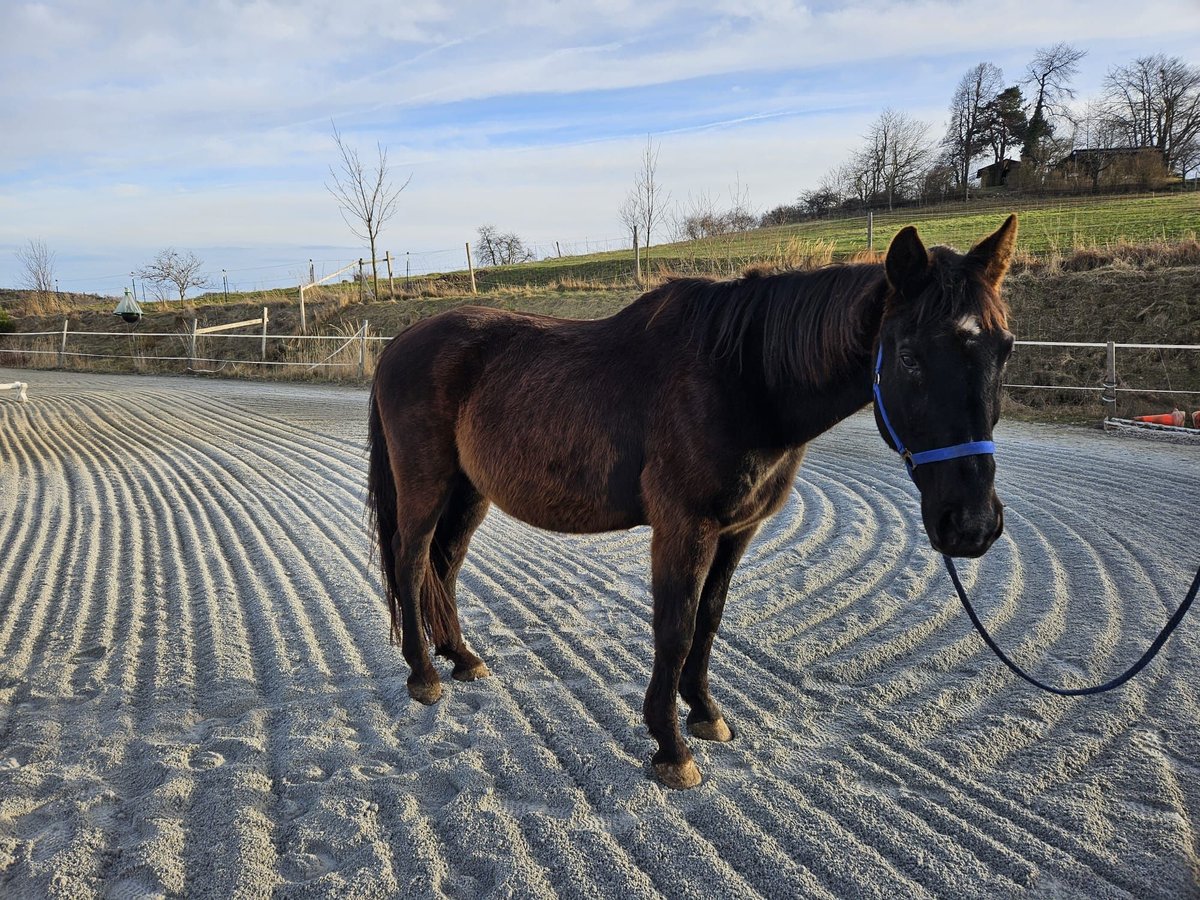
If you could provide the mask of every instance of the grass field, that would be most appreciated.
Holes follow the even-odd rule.
[[[874,250],[883,250],[900,227],[915,224],[928,244],[946,244],[963,249],[996,228],[1008,213],[1017,212],[1020,218],[1019,253],[1038,257],[1123,243],[1170,242],[1200,235],[1200,192],[1155,195],[1041,200],[1007,197],[874,214]],[[773,227],[695,241],[653,246],[649,251],[648,270],[730,274],[755,263],[786,264],[823,255],[839,262],[867,249],[867,220],[865,216]],[[627,281],[632,273],[632,250],[551,259],[515,266],[484,269],[476,273],[481,287],[579,281]],[[447,273],[443,278],[464,278]]]

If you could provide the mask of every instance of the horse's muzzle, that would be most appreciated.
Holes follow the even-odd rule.
[[[939,552],[952,557],[965,557],[976,558],[982,556],[1003,532],[1003,504],[993,495],[990,502],[976,510],[960,505],[946,506],[933,516],[925,515],[926,530],[933,548]]]

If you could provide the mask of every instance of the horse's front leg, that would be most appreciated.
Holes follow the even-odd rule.
[[[711,695],[709,687],[708,672],[711,650],[721,619],[732,576],[746,549],[757,531],[757,525],[742,531],[721,536],[700,597],[693,640],[682,671],[680,682],[680,694],[690,708],[687,723],[690,733],[698,738],[717,741],[730,741],[734,734]]]
[[[676,699],[681,671],[691,647],[702,586],[711,567],[718,542],[718,526],[712,520],[679,518],[669,523],[655,525],[652,540],[653,629],[655,652],[653,669],[644,704],[644,716],[650,734],[659,744],[652,760],[656,777],[670,788],[687,788],[700,784],[701,777],[680,731]]]

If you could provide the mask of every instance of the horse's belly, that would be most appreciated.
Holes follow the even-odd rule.
[[[622,474],[612,470],[598,470],[580,458],[567,455],[531,460],[515,452],[508,458],[491,454],[485,459],[461,458],[461,463],[466,474],[481,493],[507,514],[536,527],[559,532],[584,533],[627,529],[646,523],[641,506],[636,473]]]
[[[570,483],[542,478],[523,478],[521,474],[510,471],[499,473],[470,472],[466,473],[482,493],[505,513],[535,527],[559,532],[584,533],[627,529],[644,523],[644,517],[640,508],[614,504],[594,490],[573,488]]]

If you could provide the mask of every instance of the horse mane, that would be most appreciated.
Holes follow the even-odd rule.
[[[704,278],[682,278],[669,281],[653,293],[663,295],[661,299],[683,304],[683,323],[700,350],[719,360],[728,360],[740,370],[745,366],[745,348],[761,344],[761,369],[768,387],[790,382],[816,387],[838,374],[854,357],[868,353],[878,323],[886,285],[881,264],[831,265],[814,271],[793,271],[773,275],[751,269],[737,279],[721,281]]]

